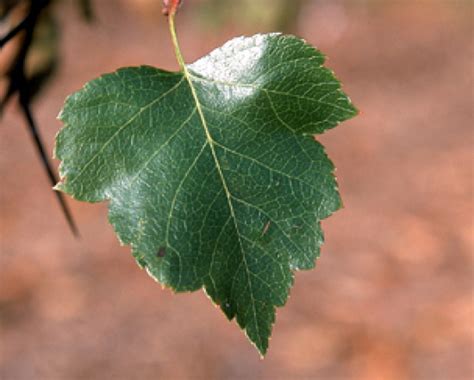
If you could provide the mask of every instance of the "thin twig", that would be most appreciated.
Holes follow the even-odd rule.
[[[5,96],[0,103],[0,111],[13,94],[18,93],[19,97],[19,103],[26,120],[30,134],[32,138],[43,167],[49,179],[52,186],[57,184],[58,180],[53,170],[47,155],[41,138],[30,108],[30,81],[26,78],[25,71],[25,66],[26,58],[30,48],[33,37],[33,33],[41,11],[49,4],[50,0],[30,0],[30,8],[27,16],[1,40],[1,47],[24,29],[25,34],[22,43],[14,64],[11,69],[7,74],[9,81],[9,86]],[[62,194],[63,193],[55,192],[58,202],[68,224],[74,236],[78,237],[79,233],[73,218]]]
[[[2,49],[7,42],[8,42],[27,26],[28,22],[29,22],[30,14],[28,14],[20,23],[9,32],[8,31],[7,35],[0,39],[0,49]]]
[[[28,125],[28,129],[32,138],[43,167],[47,174],[51,185],[54,186],[59,182],[53,170],[51,164],[45,151],[43,143],[34,119],[27,101],[22,101],[22,97],[20,94],[20,105]],[[70,211],[61,192],[55,190],[55,194],[61,209],[72,232],[75,237],[81,236]]]

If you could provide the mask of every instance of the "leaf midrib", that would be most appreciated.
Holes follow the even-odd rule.
[[[256,331],[260,347],[256,347],[260,350],[265,348],[262,345],[262,340],[259,329],[254,296],[251,281],[251,273],[247,262],[246,255],[241,238],[241,235],[238,226],[234,208],[231,198],[232,196],[228,187],[214,146],[215,142],[210,133],[198,95],[191,78],[193,77],[189,72],[186,65],[182,66],[183,75],[188,83],[201,121],[201,124],[205,132],[207,143],[208,143],[222,184],[225,192],[230,214],[233,220],[238,239],[244,265],[247,273],[246,274],[248,282],[249,292],[251,300]]]

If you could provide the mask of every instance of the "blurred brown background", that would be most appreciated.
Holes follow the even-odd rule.
[[[37,159],[17,107],[11,102],[0,121],[0,380],[125,379],[366,379],[401,380],[406,379],[467,380],[473,378],[473,124],[473,1],[446,0],[326,1],[310,0],[186,0],[178,21],[182,47],[188,62],[199,57],[236,35],[279,30],[295,33],[321,49],[329,57],[328,61],[362,114],[320,137],[336,165],[345,208],[324,223],[327,241],[315,271],[299,272],[287,306],[279,310],[269,352],[263,362],[240,330],[209,302],[203,292],[175,295],[156,284],[134,262],[128,248],[120,247],[106,218],[106,206],[69,202],[83,234],[82,241],[72,239]],[[52,10],[58,26],[57,72],[32,104],[50,152],[60,124],[56,119],[65,97],[89,80],[121,66],[148,64],[169,69],[177,69],[159,0],[94,0],[95,22],[86,24],[71,0],[57,1]]]

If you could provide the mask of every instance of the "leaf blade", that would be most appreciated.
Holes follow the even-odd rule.
[[[148,67],[123,69],[95,80],[67,100],[60,117],[65,126],[57,138],[56,155],[61,161],[60,173],[63,180],[57,187],[78,199],[95,202],[109,200],[109,218],[122,243],[131,245],[135,258],[155,279],[177,291],[192,291],[202,287],[229,319],[235,318],[262,355],[266,353],[276,308],[284,305],[293,282],[293,269],[312,269],[323,240],[320,222],[341,206],[332,164],[321,145],[309,135],[326,131],[357,112],[331,72],[322,66],[324,59],[321,53],[297,38],[271,34],[235,39],[178,73],[171,73]]]

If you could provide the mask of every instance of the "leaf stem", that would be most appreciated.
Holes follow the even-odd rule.
[[[181,69],[181,71],[185,72],[185,64],[183,56],[181,52],[181,51],[178,40],[175,25],[175,18],[176,10],[175,8],[170,11],[168,19],[169,19],[169,27],[173,45],[175,49],[175,51],[176,57]]]

